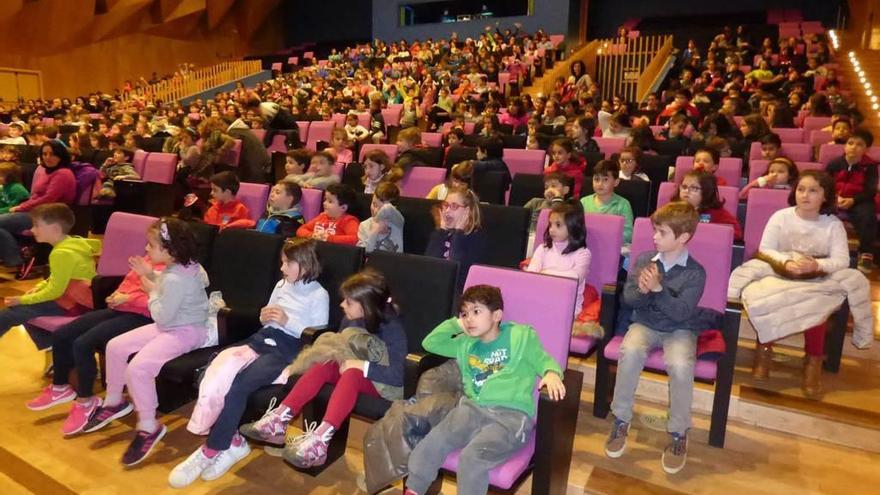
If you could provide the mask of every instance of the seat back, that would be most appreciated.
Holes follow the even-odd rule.
[[[396,160],[398,149],[396,144],[365,144],[361,146],[359,154],[359,162],[363,163],[366,153],[374,149],[379,149],[384,151],[388,156],[392,163]]]
[[[819,146],[819,151],[817,161],[827,166],[828,163],[832,160],[839,157],[844,154],[844,145],[828,143]]]
[[[296,121],[299,131],[299,135],[300,141],[304,143],[308,141],[309,132],[311,121]]]
[[[421,134],[422,142],[427,146],[434,147],[438,147],[442,146],[442,140],[443,136],[442,133],[436,132],[425,132]]]
[[[288,150],[286,143],[286,136],[282,134],[277,134],[272,137],[271,144],[267,147],[267,151],[270,153],[278,152],[282,153],[286,153]]]
[[[266,207],[270,190],[269,184],[259,184],[242,182],[236,197],[248,208],[249,218],[255,221],[259,220]]]
[[[513,178],[518,174],[540,174],[543,172],[546,153],[542,150],[512,149],[505,148],[503,151],[502,159],[507,166]]]
[[[335,123],[336,127],[344,127],[346,122],[346,115],[344,114],[338,113],[334,113],[331,117],[331,121]]]
[[[605,153],[605,156],[609,156],[614,153],[619,153],[625,145],[625,138],[611,137],[595,137],[594,139],[597,143],[601,152]]]
[[[401,110],[393,109],[391,108],[381,109],[381,114],[384,121],[386,127],[395,127],[399,126],[401,115]]]
[[[159,219],[154,217],[116,211],[110,217],[104,233],[102,252],[97,265],[97,274],[105,276],[118,276],[125,275],[130,268],[128,261],[130,257],[143,255],[147,241],[146,234],[149,227]]]
[[[621,180],[615,189],[615,193],[626,199],[630,204],[634,217],[639,217],[648,216],[650,211],[652,184],[653,183],[641,180]],[[592,180],[589,184],[592,185]]]
[[[795,161],[811,161],[813,158],[813,149],[811,144],[804,143],[800,142],[796,143],[792,142],[783,142],[782,146],[780,150],[780,154],[789,158]],[[762,159],[761,150],[761,143],[757,141],[751,144],[749,155],[750,159]]]
[[[144,177],[144,170],[146,161],[149,154],[142,150],[135,150],[132,162],[132,164],[135,169],[142,178]],[[100,163],[95,163],[96,167],[99,167],[103,165],[103,159]],[[21,161],[25,161],[24,159]]]
[[[543,175],[519,174],[513,177],[511,185],[510,195],[508,199],[508,205],[515,206],[522,206],[533,198],[539,197],[543,197],[544,190],[543,185]]]
[[[456,298],[456,283],[459,267],[458,262],[436,258],[410,254],[402,254],[374,251],[368,258],[366,266],[376,269],[385,275],[393,297],[399,306],[406,331],[409,352],[418,352],[423,350],[421,342],[436,326],[457,312],[453,305]]]
[[[398,203],[398,209],[405,218],[405,228],[403,229],[404,251],[413,254],[424,255],[430,236],[436,227],[432,210],[438,203],[437,201],[412,197],[401,197]]]
[[[789,190],[771,189],[752,189],[749,194],[746,210],[744,229],[744,252],[743,259],[748,260],[757,252],[763,235],[764,229],[771,215],[781,209],[788,207]]]
[[[832,142],[832,133],[829,131],[817,130],[813,130],[809,132],[809,142],[813,147],[817,147]]]
[[[446,169],[437,167],[412,167],[404,176],[401,182],[401,195],[406,197],[417,198],[422,198],[426,197],[433,187],[445,181]]]
[[[306,147],[313,151],[317,151],[317,142],[320,141],[331,142],[332,133],[335,127],[335,121],[317,121],[311,123],[308,132],[308,139],[306,142]]]
[[[480,208],[482,220],[482,228],[486,237],[488,244],[484,259],[478,261],[484,264],[505,267],[517,267],[524,258],[528,239],[528,232],[531,216],[531,211],[522,207],[485,204],[480,204]]]
[[[719,166],[715,173],[716,176],[724,179],[729,186],[739,186],[742,169],[742,159],[738,158],[727,158],[720,158]],[[685,174],[694,168],[693,165],[694,158],[691,156],[680,156],[676,160],[674,181],[677,185],[681,183]]]
[[[812,131],[820,130],[831,125],[832,117],[817,117],[809,116],[804,119],[803,128],[806,133],[810,133]]]
[[[329,294],[329,323],[333,329],[339,323],[344,315],[340,305],[342,301],[339,291],[342,283],[349,277],[359,271],[363,265],[364,250],[360,247],[318,241],[316,251],[323,270],[317,280]]]
[[[250,129],[251,133],[255,135],[260,142],[263,142],[267,131],[264,129]]]
[[[302,198],[300,203],[304,220],[307,222],[318,216],[322,210],[323,190],[310,188],[302,190]]]
[[[455,146],[450,148],[446,154],[444,166],[445,168],[450,169],[455,165],[466,160],[475,160],[477,150],[475,147],[463,146]]]
[[[217,234],[213,244],[211,269],[209,273],[212,290],[220,290],[226,303],[229,307],[252,313],[265,305],[275,285],[280,279],[280,252],[284,240],[281,236],[262,233],[253,230],[239,229],[227,229]]]
[[[707,280],[698,306],[708,308],[724,313],[727,301],[727,289],[731,266],[731,258],[733,242],[733,229],[728,225],[700,223],[693,238],[687,245],[688,251],[705,269]],[[631,247],[631,259],[636,260],[641,253],[654,250],[653,239],[653,228],[649,218],[637,218],[634,224],[633,235]]]
[[[164,184],[172,184],[176,170],[178,155],[171,153],[149,153],[147,155],[141,176],[143,181]]]
[[[737,216],[738,192],[738,188],[729,186],[718,186],[719,197],[724,201],[723,208],[734,216]],[[665,182],[660,185],[657,200],[657,209],[671,201],[678,185],[670,182]]]
[[[780,138],[783,143],[804,143],[805,134],[804,129],[800,128],[775,128],[770,132],[776,133]]]

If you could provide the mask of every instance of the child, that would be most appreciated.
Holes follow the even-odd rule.
[[[450,190],[457,188],[462,189],[468,188],[471,184],[473,171],[473,160],[467,160],[454,165],[451,170],[449,177],[446,182],[434,186],[428,194],[426,199],[433,199],[442,201],[445,200]]]
[[[334,173],[335,156],[326,151],[321,151],[311,155],[310,166],[308,170],[305,174],[293,175],[289,175],[284,179],[295,182],[304,188],[327,189],[330,185],[340,183],[340,177]]]
[[[490,470],[503,462],[525,445],[534,426],[536,403],[534,397],[535,377],[541,377],[538,388],[546,388],[551,400],[562,400],[565,394],[561,367],[544,349],[532,326],[502,320],[504,303],[501,292],[497,287],[478,285],[467,289],[462,296],[459,315],[440,324],[423,340],[423,347],[429,352],[451,358],[457,358],[464,392],[462,399],[413,449],[408,461],[409,475],[406,484],[406,495],[425,495],[448,454],[457,449],[462,449],[457,476],[457,492],[464,494],[484,494],[488,491]]]
[[[68,235],[75,222],[74,213],[67,205],[59,203],[50,203],[37,206],[28,213],[33,224],[31,231],[36,242],[52,244],[52,250],[49,256],[49,277],[36,285],[22,296],[9,296],[4,299],[6,307],[0,311],[0,337],[12,327],[41,316],[64,316],[73,311],[92,308],[91,282],[96,273],[95,258],[100,251],[100,241],[84,239],[80,237]]]
[[[573,146],[572,141],[566,138],[554,140],[550,148],[550,153],[552,158],[552,162],[548,167],[544,169],[544,174],[555,172],[560,172],[572,178],[574,183],[573,192],[574,197],[580,197],[586,166],[586,162],[583,158],[573,154]]]
[[[481,138],[477,144],[476,160],[472,164],[473,170],[473,174],[483,174],[489,172],[493,172],[500,173],[503,177],[501,184],[501,190],[506,192],[509,187],[511,182],[511,177],[509,169],[502,159],[503,153],[503,142],[501,138],[495,137]]]
[[[286,154],[285,163],[285,173],[288,175],[302,175],[306,173],[310,164],[312,156],[311,152],[305,148],[289,150]]]
[[[793,184],[797,181],[798,174],[798,170],[794,162],[787,158],[783,157],[779,157],[772,160],[768,166],[767,174],[747,184],[741,191],[739,197],[744,200],[748,198],[749,193],[751,189],[756,188],[791,189]]]
[[[380,182],[389,182],[395,184],[399,183],[403,177],[403,171],[392,163],[386,152],[380,149],[373,149],[366,153],[364,157],[364,175],[363,179],[364,185],[364,193],[369,194],[373,194]]]
[[[649,177],[639,169],[638,160],[641,154],[641,150],[636,146],[627,146],[621,150],[618,160],[620,170],[619,175],[619,180],[638,180],[648,182],[650,181]]]
[[[543,197],[538,197],[530,199],[523,207],[532,210],[530,231],[533,231],[536,225],[540,210],[552,208],[570,198],[571,186],[573,182],[571,177],[565,175],[560,172],[551,172],[543,176],[544,192]]]
[[[449,151],[454,147],[463,146],[464,136],[464,130],[460,128],[454,128],[446,135],[447,145],[444,149],[444,153],[443,158],[445,164]]]
[[[619,183],[619,171],[616,163],[609,160],[601,160],[594,169],[592,181],[594,193],[582,198],[581,202],[586,213],[597,213],[618,215],[624,218],[623,242],[628,245],[631,241],[633,224],[633,215],[631,206],[628,200],[614,193],[614,189]]]
[[[102,404],[101,399],[94,394],[94,384],[97,373],[95,354],[104,350],[110,340],[129,331],[152,323],[148,306],[148,295],[137,272],[130,268],[117,289],[106,298],[107,308],[91,311],[52,332],[53,384],[44,388],[39,396],[27,403],[28,409],[39,411],[77,399],[61,427],[62,433],[66,436],[74,435],[82,431],[91,416]],[[75,389],[71,387],[70,372],[76,369],[76,382]],[[164,270],[164,264],[158,263],[153,266],[158,270]]]
[[[689,124],[689,120],[685,114],[674,114],[667,123],[667,128],[660,132],[660,136],[665,140],[671,142],[679,142],[683,144],[683,149],[689,145],[690,140],[684,134],[685,130]]]
[[[838,208],[846,212],[856,231],[859,241],[859,252],[858,269],[864,273],[870,273],[874,267],[873,252],[877,231],[877,226],[875,196],[877,192],[878,174],[878,163],[865,153],[873,142],[873,135],[865,129],[854,130],[846,143],[843,155],[829,162],[826,169],[835,181],[835,188],[838,198]]]
[[[357,218],[347,213],[351,205],[355,204],[356,200],[355,193],[349,186],[337,184],[331,184],[325,192],[323,202],[323,212],[314,219],[298,228],[295,234],[299,237],[305,237],[334,243],[356,245],[358,238],[358,232],[359,222]]]
[[[268,412],[256,422],[244,425],[240,429],[242,434],[255,441],[284,446],[284,432],[289,421],[303,410],[326,384],[334,385],[321,425],[311,424],[303,436],[285,447],[283,456],[286,461],[301,469],[323,465],[326,461],[327,450],[330,439],[349,416],[359,394],[393,400],[402,398],[405,359],[407,352],[406,333],[385,279],[381,274],[371,269],[366,269],[346,279],[339,289],[343,298],[341,306],[345,315],[338,328],[347,329],[354,327],[364,329],[384,345],[388,365],[366,360],[346,360],[341,365],[334,361],[311,365],[295,384],[280,406]]]
[[[848,117],[838,117],[832,122],[831,131],[832,139],[831,144],[838,144],[845,145],[852,133],[852,124]]]
[[[416,154],[416,148],[422,145],[421,132],[418,127],[411,127],[400,131],[397,138],[398,154],[395,166],[406,172],[421,162],[421,160]]]
[[[363,140],[369,138],[369,131],[359,124],[358,113],[349,112],[346,117],[346,123],[344,129],[347,135],[348,140],[352,142],[362,141]]]
[[[532,116],[527,122],[527,132],[526,149],[533,150],[541,149],[541,144],[538,138],[538,130],[541,126],[541,122],[539,118]]]
[[[735,240],[742,240],[743,233],[737,218],[723,208],[724,202],[719,195],[716,176],[704,171],[692,170],[686,174],[673,196],[672,201],[686,201],[699,212],[699,223],[706,223],[727,224],[733,227]]]
[[[760,138],[761,148],[761,158],[764,160],[773,160],[781,155],[780,153],[782,145],[781,139],[779,135],[774,133],[769,133]]]
[[[719,166],[720,160],[720,153],[717,149],[707,147],[697,149],[694,155],[694,166],[693,170],[698,171],[704,171],[714,176]],[[723,178],[716,176],[717,185],[722,186],[726,186],[727,184]]]
[[[666,427],[673,440],[665,448],[662,458],[664,472],[675,474],[685,467],[687,452],[687,432],[690,427],[690,414],[693,392],[693,375],[698,328],[694,328],[697,305],[704,289],[706,274],[700,263],[689,254],[686,246],[694,234],[699,220],[697,212],[691,205],[678,202],[665,205],[651,215],[655,249],[641,254],[628,274],[623,293],[624,302],[633,309],[630,325],[622,343],[617,368],[616,384],[611,409],[615,417],[611,432],[605,444],[605,454],[611,458],[618,458],[624,454],[636,389],[648,353],[654,348],[663,347],[670,389],[669,419]]]
[[[596,124],[594,119],[587,117],[582,117],[572,121],[568,129],[568,134],[573,142],[573,148],[576,153],[582,156],[586,152],[594,153],[600,151],[597,143],[593,138]]]
[[[334,168],[334,173],[340,175],[345,165],[353,161],[353,153],[349,146],[348,136],[344,128],[334,128],[332,132],[330,146],[327,151],[335,157]]]
[[[236,198],[240,185],[238,178],[233,172],[228,171],[215,174],[211,177],[211,195],[214,202],[204,215],[204,223],[218,226],[221,231],[226,228],[240,228],[247,229],[255,227],[255,223],[250,217],[250,213],[246,205]]]
[[[142,284],[149,297],[148,307],[154,323],[143,326],[112,339],[106,347],[107,375],[107,390],[103,405],[94,412],[83,429],[84,432],[94,432],[138,409],[137,433],[122,458],[123,465],[132,466],[144,460],[168,430],[156,420],[157,397],[155,379],[164,364],[168,361],[202,346],[207,337],[208,301],[205,289],[208,285],[208,278],[202,266],[195,260],[196,242],[185,221],[164,217],[148,229],[146,250],[151,262],[142,257],[131,257],[130,267],[140,275]],[[151,263],[163,263],[167,266],[163,271],[157,273]],[[123,389],[127,387],[134,405],[123,398]]]
[[[481,228],[481,217],[478,197],[471,189],[455,189],[449,191],[446,198],[440,205],[438,228],[431,233],[424,255],[458,261],[460,266],[459,287],[463,287],[464,277],[471,265],[482,259],[486,251],[486,238]]]
[[[7,137],[0,139],[0,144],[11,145],[26,145],[28,144],[25,138],[23,137],[24,129],[21,124],[15,123],[11,123],[7,128]]]
[[[271,189],[267,203],[266,210],[255,226],[255,230],[266,233],[279,234],[286,238],[294,236],[298,228],[303,225],[304,221],[300,204],[302,193],[300,186],[287,180],[282,180],[275,184]]]
[[[130,148],[118,148],[113,151],[112,156],[108,157],[100,168],[101,177],[103,181],[99,190],[95,196],[99,199],[111,199],[116,197],[114,185],[114,181],[119,180],[140,180],[141,178],[132,164],[134,153]]]
[[[260,322],[263,326],[242,344],[228,348],[215,357],[205,374],[196,408],[193,412],[188,428],[193,433],[202,434],[210,430],[206,443],[173,469],[169,476],[169,484],[175,488],[184,488],[200,477],[207,481],[219,478],[237,462],[249,454],[250,448],[237,430],[251,393],[273,382],[298,354],[302,346],[300,336],[305,328],[327,326],[329,311],[329,294],[317,281],[322,269],[316,253],[316,240],[296,238],[286,241],[281,254],[281,270],[283,277],[276,285],[267,304],[260,312]],[[206,388],[217,379],[232,379],[220,410],[211,412]],[[242,362],[250,363],[231,376],[223,370],[227,363]],[[285,427],[268,433],[278,436],[283,444]]]
[[[10,208],[18,205],[29,198],[30,194],[21,182],[21,167],[17,164],[13,162],[0,162],[0,214],[9,212]]]
[[[584,301],[583,295],[585,280],[589,270],[591,258],[591,252],[586,246],[586,229],[583,209],[577,201],[571,202],[565,201],[553,206],[549,216],[548,227],[543,236],[543,242],[534,252],[525,270],[527,271],[578,279],[577,297],[574,312],[576,318],[580,312]]]
[[[371,205],[371,217],[361,223],[358,229],[358,246],[365,247],[367,254],[375,250],[393,252],[403,252],[403,236],[404,218],[401,213],[397,210],[396,205],[400,197],[400,190],[396,184],[389,182],[381,182],[373,194]]]

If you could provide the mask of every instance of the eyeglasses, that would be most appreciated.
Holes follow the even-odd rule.
[[[620,163],[634,163],[637,161],[633,158],[621,158],[619,159]]]
[[[679,187],[680,191],[685,192],[696,193],[701,192],[701,188],[700,186],[690,185],[692,186],[687,186],[683,184],[682,183]]]
[[[442,210],[447,210],[456,211],[462,208],[466,208],[468,206],[452,202],[447,202],[445,201],[440,203],[440,206]]]

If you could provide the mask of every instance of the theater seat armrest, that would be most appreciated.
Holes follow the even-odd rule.
[[[116,290],[124,278],[123,276],[109,276],[97,275],[92,279],[91,286],[94,309],[103,309],[107,307],[106,298]]]
[[[533,475],[538,481],[538,486],[549,486],[562,487],[560,491],[550,490],[549,493],[564,493],[569,473],[583,381],[583,373],[569,369],[564,372],[563,380],[566,390],[565,398],[560,401],[552,401],[545,391],[541,390],[535,427],[536,447],[533,460],[535,464]]]
[[[317,339],[320,335],[330,332],[334,332],[337,330],[332,328],[326,327],[306,327],[303,331],[300,337],[303,345],[312,345]]]
[[[259,320],[259,310],[253,310],[224,307],[219,310],[217,315],[218,325],[218,337],[219,345],[223,346],[243,340],[253,333],[262,326]]]
[[[409,398],[415,394],[420,376],[425,372],[442,364],[448,360],[448,358],[425,352],[417,352],[415,353],[410,353],[406,356],[404,380],[404,397]]]

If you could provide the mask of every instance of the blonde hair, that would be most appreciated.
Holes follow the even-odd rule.
[[[402,140],[414,146],[422,144],[421,134],[421,130],[416,127],[411,127],[400,131],[398,135],[398,140]]]
[[[449,190],[447,197],[447,201],[451,195],[456,194],[460,195],[463,200],[464,205],[468,208],[468,214],[467,223],[463,230],[465,234],[469,234],[477,230],[481,230],[481,215],[479,205],[479,199],[476,193],[472,190],[468,188],[462,188],[456,187]]]

